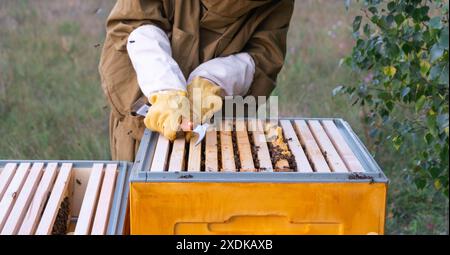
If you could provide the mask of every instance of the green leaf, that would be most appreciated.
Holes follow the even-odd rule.
[[[389,11],[394,11],[395,7],[396,7],[396,3],[392,1],[388,3],[387,7]]]
[[[353,32],[355,32],[359,30],[360,28],[361,23],[362,19],[362,16],[356,16],[353,22]]]
[[[386,18],[386,22],[388,25],[392,25],[392,24],[394,21],[394,16],[392,15],[388,15]]]
[[[402,49],[405,54],[409,54],[412,50],[412,47],[410,43],[407,42],[403,44]]]
[[[447,50],[449,49],[449,30],[448,25],[447,27],[442,30],[441,30],[439,42],[439,46]]]
[[[396,59],[398,58],[400,53],[400,49],[397,44],[391,43],[387,44],[386,45],[386,51],[388,55],[387,57],[391,59]]]
[[[425,141],[428,145],[432,143],[433,139],[433,135],[431,133],[427,133],[424,137]]]
[[[434,182],[434,187],[438,190],[440,190],[442,187],[442,185],[439,179],[436,179]]]
[[[429,21],[429,26],[434,29],[441,29],[442,27],[441,18],[442,17],[438,16],[433,18]]]
[[[397,25],[399,26],[403,23],[405,19],[403,15],[402,14],[398,14],[394,16],[394,19]]]
[[[420,62],[420,71],[422,75],[422,76],[426,76],[428,72],[429,71],[431,66],[429,62],[424,60]]]
[[[387,101],[385,104],[387,109],[392,112],[392,111],[394,107],[394,103],[391,101]]]
[[[368,37],[370,37],[371,32],[370,27],[370,25],[369,24],[365,24],[364,27],[363,32],[364,30],[364,34]]]
[[[410,87],[406,87],[402,89],[401,93],[401,97],[402,99],[409,94],[410,90],[411,90]]]
[[[426,184],[426,180],[422,178],[417,178],[415,181],[416,187],[421,190],[424,188],[425,188]]]
[[[403,144],[403,140],[401,136],[395,136],[392,140],[394,147],[397,150],[399,150],[402,144]]]
[[[386,66],[388,67],[384,67],[383,70],[384,74],[387,76],[391,77],[395,76],[395,75],[397,71],[397,69],[393,66]]]
[[[414,6],[410,4],[408,4],[405,8],[405,12],[410,15],[412,15],[415,10]]]
[[[443,131],[447,128],[449,127],[449,114],[447,113],[443,114],[439,114],[437,117],[437,122],[440,130]]]
[[[443,68],[438,82],[440,83],[438,84],[447,84],[448,86],[449,82],[449,65],[447,61],[447,65]]]
[[[430,80],[434,80],[440,77],[440,76],[442,72],[442,66],[440,65],[434,65],[430,70],[430,72],[428,78]]]
[[[429,80],[433,81],[439,78],[438,83],[441,84],[448,84],[449,82],[449,68],[448,61],[446,65],[440,64],[434,65],[430,70],[430,72],[428,78]]]
[[[429,171],[432,178],[436,178],[440,175],[441,171],[442,170],[436,167],[431,167]]]
[[[420,21],[428,21],[429,19],[428,13],[430,8],[428,6],[424,6],[419,9],[420,13]]]
[[[427,119],[427,124],[428,130],[431,135],[433,135],[433,137],[437,137],[438,135],[438,133],[436,119],[434,116],[428,116]]]
[[[419,113],[420,109],[421,111],[426,101],[426,96],[424,95],[422,95],[417,101],[415,105],[415,109],[417,113],[418,111]]]
[[[422,16],[427,16],[430,9],[430,7],[428,6],[423,6],[419,9],[420,11]],[[419,0],[418,3],[419,3],[423,1]]]
[[[422,14],[420,10],[421,9],[414,9],[412,13],[412,16],[415,22],[420,22],[422,18]]]
[[[434,44],[432,48],[431,49],[430,53],[431,57],[430,61],[433,62],[442,57],[444,53],[444,48],[443,48],[438,44]]]

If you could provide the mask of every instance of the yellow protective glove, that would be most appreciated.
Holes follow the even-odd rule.
[[[176,139],[176,133],[179,129],[183,117],[189,119],[189,101],[187,97],[187,93],[185,91],[171,90],[166,91],[162,91],[154,93],[149,96],[149,101],[152,105],[144,119],[145,126],[149,129],[158,132],[167,138],[172,141]]]
[[[221,88],[212,82],[207,79],[199,77],[196,77],[187,87],[188,91],[188,95],[192,113],[194,127],[199,124],[202,124],[206,122],[211,119],[214,114],[222,109],[223,104],[221,95]]]

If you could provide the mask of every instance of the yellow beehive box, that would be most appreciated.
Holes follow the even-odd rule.
[[[205,140],[199,146],[194,146],[196,138],[187,143],[181,138],[172,143],[157,134],[146,131],[132,173],[130,185],[130,234],[384,234],[386,198],[388,180],[347,123],[340,119],[287,119],[279,121],[289,153],[283,157],[274,144],[264,140],[267,136],[259,129],[250,129],[248,121],[238,120],[234,125],[242,127],[236,131],[209,131]]]

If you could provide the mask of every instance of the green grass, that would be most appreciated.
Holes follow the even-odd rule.
[[[108,126],[108,108],[101,89],[97,68],[101,47],[94,47],[104,39],[104,22],[114,0],[31,1],[6,0],[0,2],[0,86],[0,159],[109,159]],[[352,82],[356,79],[347,68],[339,67],[339,60],[351,51],[353,44],[351,36],[351,21],[358,9],[346,12],[342,0],[304,0],[297,2],[292,24],[290,29],[286,64],[279,77],[279,84],[274,94],[280,96],[280,116],[329,117],[341,117],[347,120],[367,145],[371,143],[365,139],[359,108],[350,106],[349,101],[342,97],[332,99],[332,89],[338,85]],[[408,152],[396,152],[389,149],[389,144],[384,144],[375,157],[390,180],[389,188],[386,232],[392,234],[448,234],[448,199],[430,187],[420,190],[416,189],[405,167],[408,161]]]
[[[93,46],[104,39],[102,26],[105,16],[100,16],[84,17],[88,13],[76,13],[64,10],[56,17],[43,16],[54,10],[39,5],[35,6],[25,1],[8,1],[0,3],[3,10],[8,10],[9,16],[4,13],[0,16],[10,26],[1,26],[0,53],[1,76],[0,81],[0,115],[1,119],[0,130],[1,139],[0,158],[39,159],[110,159],[107,136],[108,128],[108,112],[99,82],[97,65],[100,49]],[[80,19],[85,21],[94,20],[97,27],[95,32],[81,29]]]

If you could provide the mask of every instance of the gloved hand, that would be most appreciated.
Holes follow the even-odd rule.
[[[187,87],[189,100],[191,108],[193,119],[192,119],[194,126],[207,122],[214,114],[222,109],[222,105],[221,88],[212,82],[207,79],[200,77],[195,77],[192,81]]]
[[[189,119],[189,101],[187,97],[187,93],[185,91],[177,90],[168,90],[152,93],[149,97],[149,101],[152,105],[149,110],[144,120],[146,127],[151,130],[158,132],[167,138],[172,141],[176,139],[176,133],[179,129],[183,118]]]

